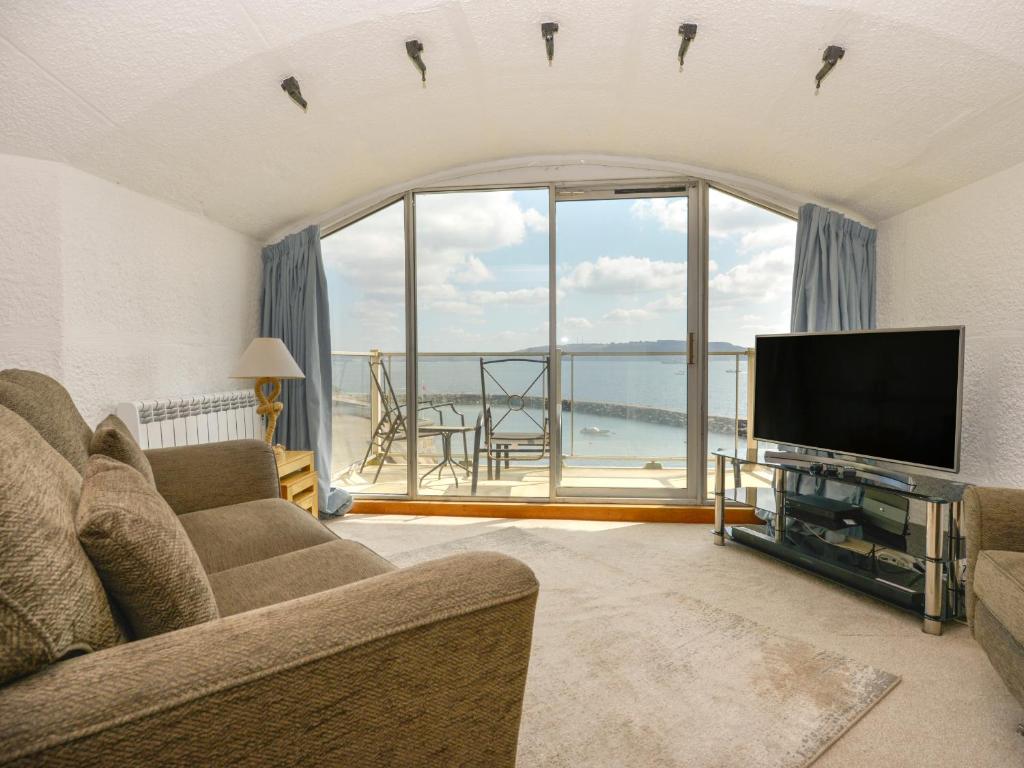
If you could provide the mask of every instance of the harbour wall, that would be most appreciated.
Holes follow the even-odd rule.
[[[687,413],[676,410],[656,407],[604,402],[562,400],[562,413],[574,412],[578,415],[604,416],[674,427],[685,428],[687,424]],[[710,416],[708,420],[708,431],[720,434],[728,434],[738,429],[738,436],[744,440],[747,435],[747,421],[744,417],[738,420],[721,416]],[[481,396],[467,393],[431,393],[431,403],[437,404],[450,403],[479,409]],[[539,410],[545,408],[545,399],[535,396],[522,397],[523,407],[532,410]],[[369,406],[346,396],[340,396],[336,391],[334,398],[335,405],[361,406],[368,416]],[[492,408],[504,410],[507,406],[507,399],[503,396],[492,396],[488,398]],[[429,403],[421,403],[420,409],[429,408]]]

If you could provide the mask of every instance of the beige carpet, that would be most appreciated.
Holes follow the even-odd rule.
[[[614,568],[743,617],[776,633],[899,675],[902,681],[814,763],[814,768],[1004,768],[1024,765],[1024,739],[1014,731],[1024,714],[964,625],[948,625],[940,638],[921,633],[919,618],[739,546],[713,547],[708,525],[646,524],[545,520],[513,520],[395,515],[349,515],[328,525],[341,536],[358,540],[390,559],[403,551],[514,527]],[[675,756],[678,764],[701,767],[687,762],[685,752]],[[643,767],[640,762],[628,761],[624,765]]]
[[[464,550],[492,550],[515,556],[533,567],[541,585],[520,742],[519,766],[690,766],[796,768],[809,764],[898,683],[896,676],[778,633],[745,618],[687,595],[685,585],[654,583],[517,528],[508,527],[391,556],[401,567]]]

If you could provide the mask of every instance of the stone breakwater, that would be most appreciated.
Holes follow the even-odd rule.
[[[562,409],[565,414],[574,410],[577,415],[605,416],[668,426],[685,428],[687,424],[687,413],[675,410],[655,407],[591,401],[574,401],[562,400]],[[708,431],[720,434],[729,434],[738,429],[738,436],[745,439],[747,435],[747,420],[742,418],[737,421],[729,417],[709,416]],[[450,403],[479,409],[480,399],[479,395],[450,393],[430,393],[430,402],[435,404]],[[544,408],[544,398],[533,396],[523,397],[523,406],[534,411]],[[503,409],[508,405],[505,396],[490,396],[489,400],[493,409]],[[336,393],[334,402],[354,405],[348,398],[339,398]],[[430,407],[425,401],[420,407]]]

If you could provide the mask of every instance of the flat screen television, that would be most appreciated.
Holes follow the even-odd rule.
[[[964,327],[951,327],[766,335],[756,337],[754,437],[758,440],[950,471],[959,471]]]

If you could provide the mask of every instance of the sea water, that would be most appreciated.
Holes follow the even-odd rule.
[[[562,451],[578,465],[636,466],[654,460],[666,467],[682,466],[687,455],[686,430],[682,423],[660,423],[647,419],[588,412],[587,404],[599,403],[627,406],[646,406],[660,410],[652,416],[664,422],[685,414],[689,368],[683,356],[564,356],[561,363],[562,400],[577,404],[576,410],[562,410]],[[733,426],[736,419],[746,419],[747,387],[747,361],[744,355],[711,356],[708,366],[708,411],[714,424],[708,435],[708,450],[733,447],[742,442]],[[425,356],[420,359],[419,402],[452,400],[471,426],[480,410],[481,370],[479,357],[455,356]],[[489,396],[500,395],[503,389],[513,395],[525,394],[542,402],[544,392],[537,376],[542,370],[541,365],[509,363],[488,367],[498,381],[485,377]],[[334,357],[334,391],[356,399],[366,398],[372,386],[366,357]],[[492,420],[503,418],[502,429],[515,431],[537,431],[544,418],[538,406],[511,412],[497,404],[492,406]],[[405,359],[397,356],[386,359],[390,378],[399,401],[405,402]],[[436,412],[426,411],[420,417],[435,420]],[[446,422],[455,415],[445,407]]]

